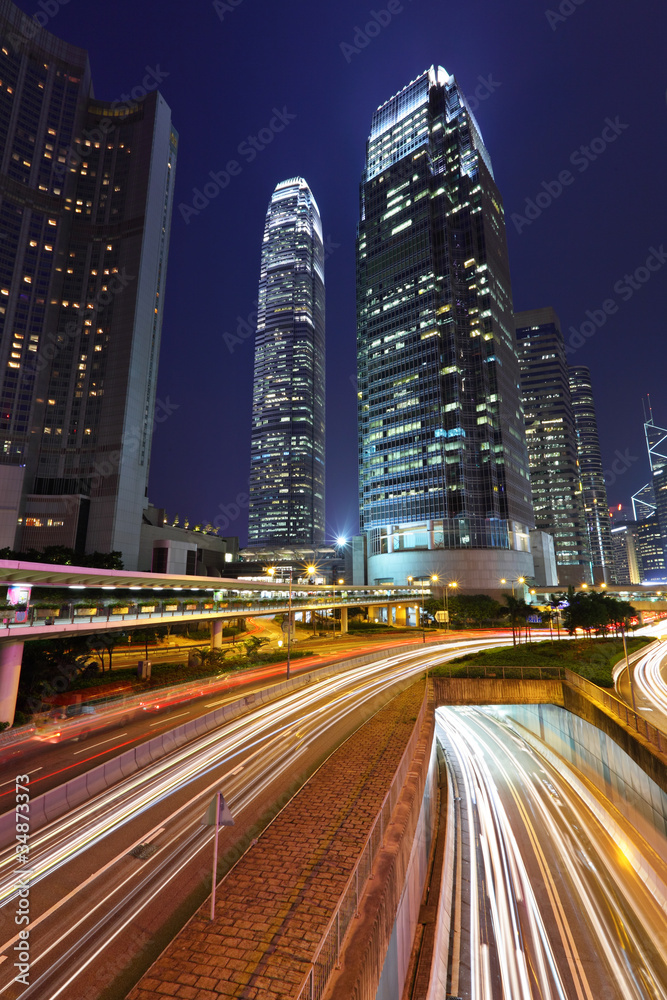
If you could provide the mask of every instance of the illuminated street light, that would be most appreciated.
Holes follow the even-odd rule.
[[[514,597],[515,593],[514,588],[514,583],[518,583],[525,584],[525,577],[521,576],[511,581],[510,580],[512,588],[512,596]],[[501,578],[500,581],[501,584],[505,584],[508,582],[506,578]]]

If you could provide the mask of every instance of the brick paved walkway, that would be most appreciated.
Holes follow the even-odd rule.
[[[217,1000],[221,997],[236,997],[245,1000],[286,1000],[294,997],[359,855],[412,732],[424,694],[424,682],[419,682],[393,700],[345,743],[313,777],[218,887],[215,923],[208,921],[209,903],[202,907],[128,996],[128,1000],[161,1000],[172,996],[184,1000]]]

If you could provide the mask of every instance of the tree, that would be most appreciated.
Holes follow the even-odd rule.
[[[252,636],[245,640],[243,644],[246,649],[246,654],[249,658],[259,650],[264,645],[271,641],[267,638],[261,638],[256,636]]]
[[[512,628],[513,640],[513,645],[517,645],[517,634],[519,643],[521,638],[521,624],[525,624],[532,610],[525,600],[516,597],[512,595],[503,595],[507,606],[507,610]]]

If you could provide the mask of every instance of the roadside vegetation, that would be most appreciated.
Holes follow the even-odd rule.
[[[592,640],[549,640],[522,644],[521,646],[503,646],[459,657],[435,667],[431,672],[433,676],[454,677],[480,677],[489,676],[488,668],[500,668],[496,672],[496,677],[531,679],[531,668],[550,667],[564,667],[601,686],[608,688],[613,686],[612,670],[616,663],[624,657],[623,641],[618,639],[603,638]],[[634,637],[627,640],[628,653],[638,651],[653,640],[646,638]],[[539,677],[539,670],[534,670],[534,676]]]

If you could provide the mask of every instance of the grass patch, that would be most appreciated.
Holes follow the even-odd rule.
[[[510,668],[523,668],[523,679],[539,679],[539,669],[531,672],[530,668],[562,666],[573,671],[602,687],[613,687],[612,671],[614,666],[624,655],[622,639],[585,639],[581,640],[550,640],[519,645],[498,647],[478,653],[462,656],[433,668],[432,676],[456,676],[478,677],[489,676],[484,668],[495,667],[504,668],[504,677],[522,677],[521,670],[514,670]],[[627,644],[629,653],[636,652],[653,640],[646,638],[629,638]]]

